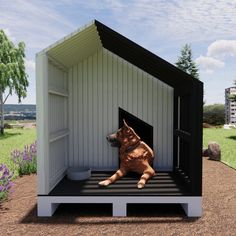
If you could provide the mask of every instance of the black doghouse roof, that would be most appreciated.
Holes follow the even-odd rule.
[[[186,87],[203,84],[202,82],[193,78],[192,76],[182,71],[175,66],[166,61],[144,48],[120,34],[95,19],[93,22],[78,30],[58,41],[38,54],[46,52],[54,61],[57,61],[64,66],[68,68],[79,62],[78,61],[91,55],[101,48],[103,47],[134,65],[153,76],[174,88],[181,89],[182,86]]]

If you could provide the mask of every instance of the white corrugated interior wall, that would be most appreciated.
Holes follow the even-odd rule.
[[[49,62],[48,67],[48,85],[49,95],[48,100],[49,135],[49,186],[51,190],[59,180],[60,180],[65,173],[68,163],[68,138],[69,134],[68,123],[68,85],[67,72],[66,72]]]
[[[107,50],[103,48],[102,49],[70,68],[68,73],[69,85],[69,127],[70,131],[69,146],[69,166],[88,166],[95,170],[112,170],[118,168],[118,149],[110,146],[106,139],[107,135],[118,129],[118,107],[122,108],[153,126],[154,130],[154,149],[155,155],[154,168],[160,170],[171,170],[173,159],[173,88],[164,83],[143,71]]]

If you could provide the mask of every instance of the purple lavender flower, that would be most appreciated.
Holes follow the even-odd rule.
[[[9,190],[13,185],[12,181],[11,183],[10,181],[5,187],[6,190]]]
[[[20,175],[34,173],[36,172],[36,163],[37,149],[37,145],[36,140],[35,142],[29,145],[25,145],[23,151],[17,150],[18,149],[13,150],[11,154],[13,162],[17,165],[18,165],[18,170]]]
[[[11,153],[12,159],[14,163],[17,163],[21,160],[19,160],[21,156],[21,154],[20,150],[15,149],[15,151],[14,149]]]
[[[29,153],[25,152],[23,154],[23,160],[26,161],[29,159],[28,154]]]
[[[4,194],[2,195],[1,193],[0,200],[1,200],[8,195],[10,190],[12,186],[12,184],[11,179],[13,175],[9,170],[5,164],[0,164],[0,192]]]
[[[30,152],[32,155],[36,155],[37,151],[37,149],[36,140],[34,144],[33,142],[30,146]]]
[[[6,165],[5,164],[1,164],[0,167],[0,171],[1,171],[6,168]]]
[[[3,171],[3,176],[6,177],[9,175],[9,169],[6,168],[4,172]]]
[[[10,174],[9,169],[5,168],[6,169],[2,170],[2,177],[1,175],[0,180],[3,180],[9,177]]]

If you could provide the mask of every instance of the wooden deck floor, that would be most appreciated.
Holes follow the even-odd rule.
[[[147,183],[143,189],[137,189],[137,183],[140,177],[140,176],[135,174],[131,174],[106,187],[99,187],[98,182],[105,179],[110,176],[113,172],[93,172],[90,178],[86,180],[82,181],[72,181],[64,177],[49,194],[49,196],[187,196],[189,195],[187,191],[181,182],[174,176],[172,172],[160,172],[155,176]]]

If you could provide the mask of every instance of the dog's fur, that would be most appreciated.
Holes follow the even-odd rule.
[[[140,140],[140,137],[136,134],[134,130],[126,124],[125,120],[123,120],[124,126],[115,133],[111,135],[107,136],[107,141],[111,142],[112,146],[117,146],[118,143],[120,147],[119,151],[120,159],[120,169],[113,175],[109,178],[103,181],[99,182],[99,186],[106,186],[114,182],[128,173],[129,171],[136,172],[142,175],[137,185],[138,188],[143,188],[146,183],[148,179],[155,175],[155,170],[154,172],[153,168],[149,165],[153,163],[154,155],[152,150],[147,144]]]

